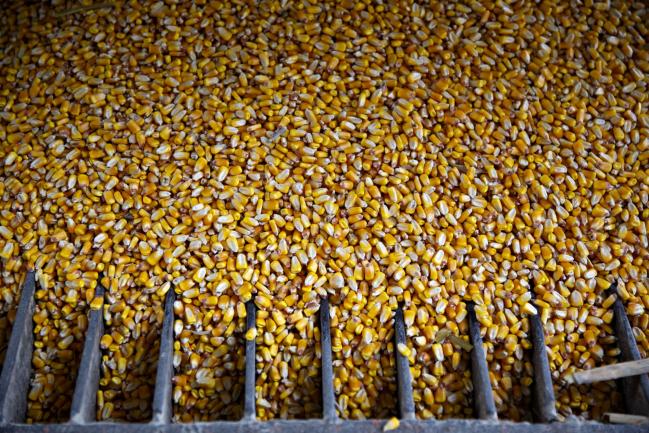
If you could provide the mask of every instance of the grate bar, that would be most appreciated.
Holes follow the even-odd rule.
[[[254,420],[256,416],[256,394],[255,390],[256,372],[256,343],[255,339],[249,340],[245,340],[245,373],[244,396],[244,409],[243,420]],[[256,307],[253,300],[251,300],[246,303],[246,331],[256,327]]]
[[[396,311],[395,316],[395,348],[397,372],[398,396],[399,404],[400,418],[406,420],[411,420],[415,419],[415,410],[412,385],[412,378],[408,358],[402,355],[397,348],[399,344],[407,344],[406,339],[406,333],[403,310],[400,306]]]
[[[13,326],[3,368],[0,377],[0,423],[19,423],[25,421],[27,405],[27,398],[32,367],[33,343],[34,338],[33,331],[33,319],[35,304],[34,296],[36,284],[34,271],[28,271],[23,286],[16,316]]]
[[[322,298],[320,306],[319,318],[320,324],[321,356],[321,381],[322,391],[323,413],[323,419],[332,421],[337,419],[333,381],[333,365],[331,343],[330,314],[329,303],[327,298]]]
[[[73,396],[70,415],[70,422],[82,424],[92,422],[96,420],[96,404],[97,392],[99,387],[101,360],[100,340],[103,334],[104,329],[103,318],[103,308],[96,310],[91,309],[89,313],[89,324],[86,334],[84,345]],[[105,289],[99,280],[96,289],[95,296],[104,296]]]
[[[475,306],[473,302],[468,302],[467,305],[469,324],[469,334],[473,348],[471,351],[471,362],[472,368],[471,372],[473,385],[474,400],[477,413],[480,419],[491,420],[497,420],[497,412],[493,395],[485,352],[480,331],[480,325],[476,317],[475,310]]]
[[[554,391],[545,338],[543,325],[539,314],[529,315],[530,337],[532,348],[533,382],[533,395],[534,397],[533,410],[534,415],[538,421],[546,423],[556,421],[558,417],[556,409],[556,401]],[[534,291],[530,290],[533,298],[534,298]]]
[[[256,416],[255,376],[256,372],[256,340],[246,340],[245,357],[244,423],[223,421],[204,423],[172,424],[174,291],[170,290],[166,295],[155,391],[153,399],[153,416],[150,424],[120,424],[109,422],[96,422],[96,396],[99,383],[101,358],[100,341],[103,331],[103,309],[89,311],[89,323],[73,397],[70,423],[47,425],[49,433],[84,433],[93,429],[104,432],[125,433],[145,431],[178,433],[201,432],[240,433],[248,421],[254,421]],[[473,302],[467,302],[469,333],[473,348],[471,352],[473,389],[476,408],[480,420],[416,421],[412,391],[412,380],[408,359],[395,349],[397,369],[399,408],[402,421],[401,430],[414,433],[436,430],[477,432],[484,433],[505,431],[537,433],[541,432],[634,432],[643,430],[631,425],[611,425],[593,422],[565,423],[551,423],[557,420],[554,395],[542,324],[538,314],[529,317],[534,369],[534,413],[536,418],[546,424],[539,425],[498,421],[480,328]],[[0,378],[0,433],[20,432],[33,433],[40,431],[43,426],[24,425],[33,350],[33,320],[36,284],[34,271],[29,271],[26,276],[5,363]],[[263,430],[331,432],[331,421],[337,421],[334,391],[329,300],[323,298],[319,313],[321,335],[323,420],[270,421],[263,424]],[[621,359],[625,361],[641,359],[637,344],[622,301],[618,297],[613,305],[615,330],[621,352]],[[649,414],[649,376],[644,375],[622,379],[622,387],[628,411],[635,414]],[[384,421],[380,420],[342,421],[337,432],[366,433],[381,431]],[[395,345],[406,344],[407,338],[403,310],[399,307],[395,313]],[[256,326],[256,306],[252,300],[246,303],[246,331]],[[95,296],[104,296],[105,288],[98,282]],[[611,286],[610,291],[616,292],[616,283]]]
[[[202,422],[161,425],[105,422],[82,425],[78,424],[63,424],[41,425],[13,424],[0,426],[0,433],[75,433],[232,433],[382,433],[386,420],[348,420],[334,424],[325,420],[276,420],[259,423],[244,423],[235,421]],[[466,420],[456,419],[452,420],[402,420],[396,433],[425,433],[429,432],[450,433],[618,433],[647,433],[647,425],[615,425],[593,422],[575,422],[544,424],[518,423],[507,421]]]
[[[175,294],[172,287],[166,294],[164,309],[164,317],[160,345],[154,395],[152,406],[152,418],[151,423],[156,424],[170,424],[172,416],[172,385],[174,366],[173,368],[174,334],[174,306]]]
[[[621,361],[629,361],[641,359],[640,355],[632,328],[628,319],[624,305],[618,294],[613,305],[614,313],[614,328],[621,354]],[[630,413],[640,415],[645,415],[649,414],[649,378],[647,374],[620,379],[624,401],[627,409]],[[611,293],[617,294],[617,287],[618,283],[616,280],[608,290]]]

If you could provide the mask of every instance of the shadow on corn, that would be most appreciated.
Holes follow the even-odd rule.
[[[173,402],[173,420],[177,422],[186,422],[224,420],[240,420],[243,414],[243,392],[245,359],[244,352],[244,327],[246,315],[245,305],[231,289],[218,296],[204,293],[193,299],[184,299],[179,292],[173,305],[173,389],[171,398]]]
[[[106,298],[107,305],[104,309],[105,330],[100,342],[102,351],[101,364],[101,373],[97,398],[97,420],[103,420],[138,422],[148,422],[151,417],[151,403],[154,389],[160,344],[160,335],[164,313],[160,297],[152,293],[147,303],[137,303],[135,308],[128,301],[107,293]]]
[[[303,282],[300,276],[285,283],[270,284],[269,288],[277,299],[282,299],[271,308],[267,308],[259,303],[256,315],[256,406],[257,418],[261,420],[278,419],[299,419],[320,418],[322,413],[320,328],[318,322],[319,299],[299,299]]]

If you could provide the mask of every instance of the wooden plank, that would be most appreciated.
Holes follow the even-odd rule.
[[[628,424],[637,425],[649,423],[649,417],[638,415],[625,414],[617,413],[605,413],[604,416],[610,423],[617,424]]]
[[[574,383],[581,384],[612,380],[649,373],[649,359],[640,359],[642,360],[631,361],[615,364],[577,372],[572,375],[572,379]]]

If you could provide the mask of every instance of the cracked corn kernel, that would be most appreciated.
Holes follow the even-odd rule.
[[[0,14],[0,45],[7,47],[0,60],[0,273],[0,353],[4,346],[26,268],[38,270],[32,386],[28,414],[29,421],[54,421],[67,412],[98,273],[107,277],[106,333],[102,338],[102,378],[99,418],[143,420],[148,416],[155,357],[142,357],[141,350],[156,354],[165,291],[176,290],[174,403],[178,421],[239,417],[246,301],[253,299],[275,324],[255,338],[279,353],[293,379],[300,360],[289,343],[273,333],[283,326],[295,327],[288,335],[310,335],[317,297],[331,297],[337,407],[341,417],[389,416],[395,411],[392,316],[400,302],[409,313],[408,338],[417,359],[412,365],[418,417],[471,417],[470,378],[466,364],[466,300],[476,302],[501,416],[521,419],[529,380],[526,316],[538,311],[545,325],[560,415],[598,418],[609,408],[611,384],[579,389],[562,383],[574,369],[602,365],[612,359],[611,305],[604,290],[616,278],[643,356],[649,351],[647,276],[648,261],[647,88],[646,10],[640,2],[444,2],[422,5],[403,2],[301,1],[224,2],[154,1],[59,14],[67,6],[58,0],[51,5],[12,1]],[[265,416],[289,416],[294,412],[269,403]],[[258,383],[262,391],[291,381]],[[274,290],[300,280],[281,296]]]

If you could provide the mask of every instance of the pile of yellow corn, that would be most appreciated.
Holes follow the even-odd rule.
[[[256,313],[257,325],[246,337],[252,339],[259,333],[257,340],[257,416],[261,419],[278,418],[319,418],[322,414],[320,378],[320,330],[318,324],[318,306],[316,290],[301,296],[305,283],[303,279],[296,275],[287,281],[270,282],[267,294],[259,293],[255,303],[262,309]]]
[[[97,418],[142,421],[150,416],[163,302],[167,290],[175,290],[174,400],[176,421],[238,418],[241,414],[244,339],[257,339],[257,416],[262,419],[318,416],[320,407],[318,308],[321,297],[330,297],[336,407],[342,418],[387,417],[397,414],[393,317],[400,302],[405,312],[409,345],[397,348],[411,360],[417,417],[426,418],[473,417],[466,301],[473,300],[482,329],[498,411],[502,418],[529,419],[531,372],[528,315],[538,312],[543,319],[560,415],[596,418],[616,404],[611,383],[579,387],[565,383],[570,372],[614,361],[618,352],[611,327],[613,299],[604,292],[616,278],[643,356],[648,353],[649,184],[648,41],[647,6],[640,1],[503,0],[428,2],[349,0],[127,1],[92,8],[90,1],[9,2],[0,13],[0,352],[4,352],[26,268],[37,270],[35,347],[28,413],[29,422],[66,420],[90,308],[103,309],[102,368]],[[256,331],[245,332],[245,302],[253,298],[258,308]],[[103,300],[94,296],[99,282],[107,289]]]

